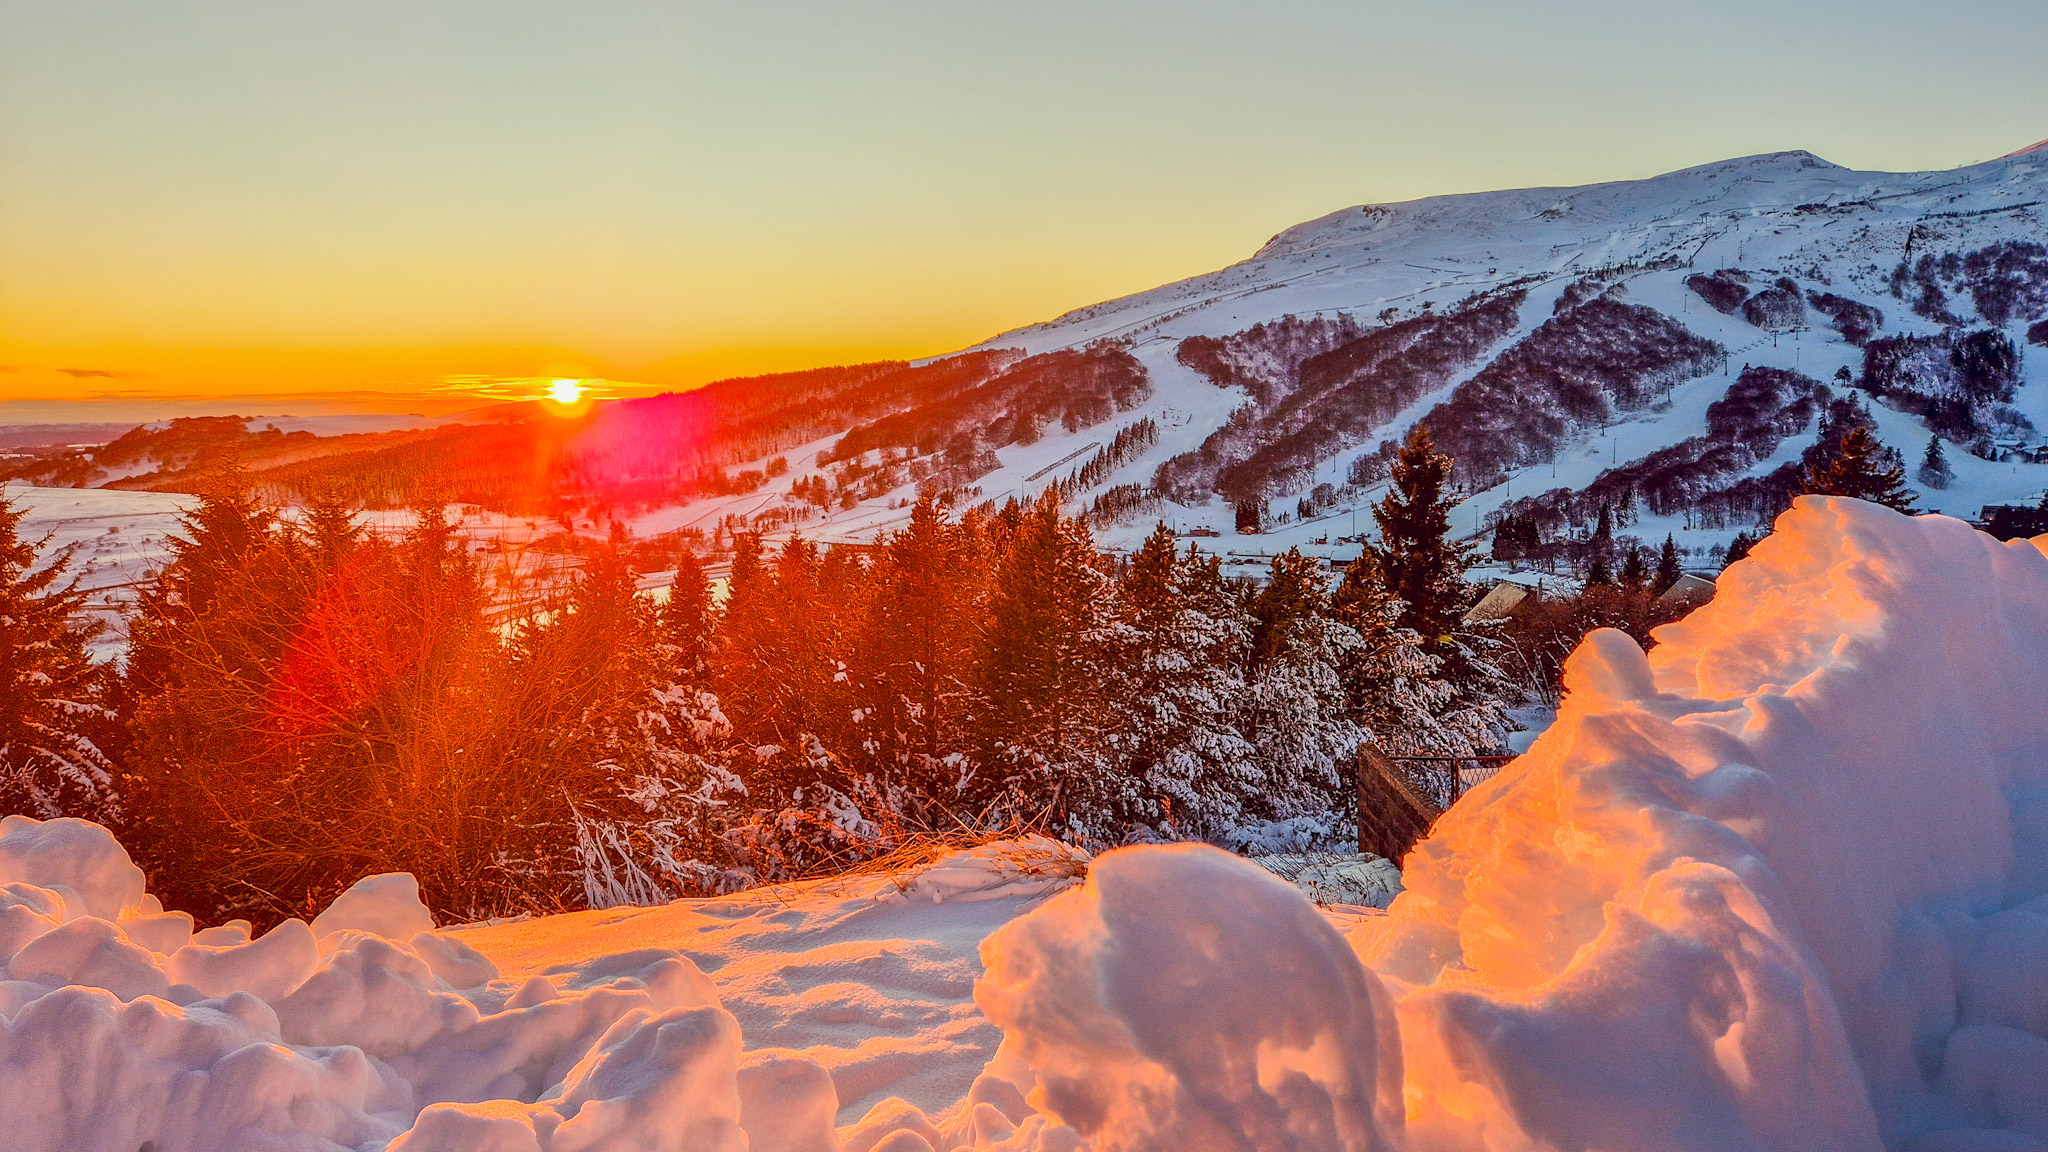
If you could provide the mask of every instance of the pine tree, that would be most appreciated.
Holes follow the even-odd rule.
[[[663,616],[640,594],[621,538],[616,537],[589,558],[570,593],[546,617],[530,620],[517,637],[512,671],[522,702],[532,764],[552,783],[567,810],[556,818],[572,828],[584,902],[592,906],[658,903],[699,891],[723,889],[714,869],[694,860],[713,846],[716,834],[703,817],[745,789],[728,770],[703,755],[730,732],[715,696],[676,680],[679,661],[664,637]]]
[[[1640,547],[1632,546],[1627,549],[1619,579],[1619,585],[1623,590],[1634,593],[1643,591],[1649,579],[1649,574],[1643,551]]]
[[[1589,587],[1599,586],[1612,587],[1615,579],[1604,556],[1596,551],[1592,556],[1584,583]]]
[[[1253,636],[1244,732],[1254,750],[1253,762],[1257,769],[1257,805],[1250,814],[1271,821],[1320,818],[1332,832],[1349,802],[1352,754],[1367,734],[1354,720],[1341,668],[1361,642],[1358,633],[1333,618],[1321,562],[1292,549],[1274,558],[1266,582],[1251,601]]]
[[[759,558],[757,537],[738,536],[731,589],[720,623],[720,653],[715,669],[715,689],[737,729],[747,740],[784,749],[800,749],[805,736],[837,735],[850,715],[843,656],[848,631],[843,626],[841,605],[826,599],[821,582],[825,565],[815,544],[796,536],[785,542],[768,564]],[[809,761],[778,761],[777,784],[798,789],[811,775]]]
[[[1512,563],[1526,557],[1527,549],[1524,543],[1524,521],[1522,517],[1511,514],[1502,517],[1495,525],[1492,540],[1491,555],[1494,560]]]
[[[1400,626],[1400,607],[1388,591],[1372,550],[1366,550],[1348,567],[1331,601],[1332,616],[1359,636],[1359,645],[1344,658],[1340,671],[1350,712],[1376,746],[1389,753],[1429,754],[1455,751],[1437,718],[1450,706],[1453,690],[1438,676],[1444,660],[1425,651],[1413,631]]]
[[[1939,435],[1931,436],[1918,469],[1917,478],[1922,485],[1937,490],[1945,490],[1953,481],[1954,475],[1945,455]]]
[[[1047,494],[1020,515],[997,564],[978,676],[977,771],[988,774],[973,782],[969,797],[987,807],[1020,815],[1049,812],[1057,825],[1073,833],[1103,835],[1115,829],[1136,799],[1134,782],[1117,771],[1112,749],[1115,694],[1105,632],[1112,600],[1085,525],[1061,516],[1056,494]]]
[[[1735,536],[1728,546],[1724,560],[1724,568],[1746,557],[1757,542],[1757,538],[1745,530]]]
[[[1910,511],[1916,499],[1905,486],[1903,466],[1873,434],[1867,424],[1859,422],[1847,427],[1832,451],[1808,468],[1802,477],[1801,487],[1804,494],[1850,497],[1881,504],[1902,512]]]
[[[1449,539],[1449,513],[1453,500],[1446,489],[1452,460],[1437,451],[1426,425],[1417,424],[1395,459],[1388,495],[1372,509],[1381,534],[1376,557],[1390,593],[1402,603],[1402,626],[1412,629],[1430,645],[1447,645],[1463,610],[1464,574],[1471,564],[1468,546]]]
[[[66,580],[69,556],[60,552],[37,568],[39,545],[20,537],[21,509],[0,496],[0,814],[19,813],[46,818],[68,815],[109,821],[120,814],[112,764],[101,748],[112,721],[107,699],[111,680],[107,669],[92,662],[86,646],[100,629],[97,622],[79,618],[88,598],[75,579]]]
[[[958,782],[959,771],[941,762],[963,745],[973,695],[971,685],[988,593],[988,557],[977,524],[949,524],[934,497],[926,495],[913,504],[910,523],[885,541],[865,590],[857,641],[847,657],[857,698],[859,745],[866,749],[885,778],[903,782],[925,797],[949,794]]]
[[[1655,594],[1660,595],[1676,584],[1683,574],[1680,555],[1673,536],[1668,533],[1660,551],[1651,590]]]
[[[1141,791],[1135,819],[1148,833],[1161,838],[1215,838],[1242,821],[1256,802],[1252,749],[1236,728],[1238,706],[1244,694],[1243,666],[1251,628],[1240,598],[1230,594],[1216,558],[1177,552],[1173,533],[1162,524],[1147,538],[1118,579],[1111,657],[1123,671],[1114,705],[1125,717],[1116,730],[1129,739],[1125,757]]]
[[[678,550],[676,573],[670,584],[669,597],[658,614],[662,638],[670,649],[672,665],[677,676],[689,682],[700,681],[707,671],[715,645],[717,614],[710,583],[701,562],[692,550],[686,546]]]

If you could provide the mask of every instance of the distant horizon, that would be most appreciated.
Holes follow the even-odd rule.
[[[51,374],[130,386],[82,396],[12,396],[5,387],[7,376],[24,372],[20,366],[0,364],[0,427],[84,423],[135,424],[198,416],[242,416],[252,420],[366,416],[412,416],[431,422],[492,405],[544,397],[556,376],[494,377],[454,376],[407,386],[403,381],[379,381],[380,387],[226,392],[211,394],[189,390],[150,392],[144,378],[128,373],[72,368],[49,369]],[[863,362],[840,358],[797,363],[760,372],[746,371],[678,383],[660,384],[590,377],[578,379],[599,400],[613,400],[692,390],[725,380]],[[1081,302],[968,343],[939,350],[915,351],[866,359],[916,360],[948,355],[998,337],[1008,331],[1115,298]],[[1998,156],[1957,165],[1958,169],[2048,149],[2048,139]],[[1631,179],[1649,179],[1741,157],[1723,157]],[[1439,196],[1477,195],[1515,189],[1493,188],[1435,194]],[[1166,281],[1134,290],[1140,292],[1175,282]],[[1279,231],[1318,217],[1309,217],[1275,229]],[[1188,274],[1195,277],[1213,269],[1202,269]]]
[[[1974,0],[1933,12],[1890,0],[1860,7],[1747,0],[1709,12],[1613,12],[1591,0],[1533,11],[1496,0],[1429,8],[1285,0],[1253,12],[1211,2],[1054,5],[1028,13],[887,1],[858,12],[798,0],[746,10],[630,1],[600,9],[504,10],[472,0],[416,6],[370,0],[345,11],[234,0],[84,0],[0,11],[0,422],[22,412],[202,412],[230,398],[306,396],[298,405],[359,412],[460,411],[465,384],[605,380],[616,396],[676,390],[723,378],[951,352],[1020,326],[1229,265],[1284,228],[1348,206],[1502,189],[1633,180],[1740,156],[1801,149],[1859,171],[1936,171],[1994,160],[2048,136],[2048,9],[2015,0]]]

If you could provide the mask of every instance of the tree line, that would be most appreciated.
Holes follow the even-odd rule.
[[[1473,754],[1499,750],[1508,696],[1496,635],[1465,626],[1467,547],[1448,539],[1449,466],[1421,431],[1403,449],[1378,514],[1383,541],[1336,577],[1320,559],[1288,551],[1257,582],[1225,577],[1218,557],[1182,548],[1163,526],[1129,557],[1107,557],[1056,496],[955,515],[927,496],[903,529],[865,549],[738,535],[722,604],[696,555],[683,550],[665,603],[637,591],[632,542],[615,532],[560,595],[507,625],[492,623],[491,594],[458,533],[430,506],[399,539],[370,534],[333,498],[288,515],[260,503],[238,477],[223,478],[187,514],[171,558],[142,588],[121,666],[92,664],[62,555],[39,564],[12,507],[0,512],[0,639],[11,674],[0,688],[0,810],[87,816],[114,824],[169,902],[201,914],[269,921],[310,912],[366,871],[410,870],[437,911],[467,917],[668,899],[823,873],[929,834],[1031,828],[1093,844],[1198,838],[1249,851],[1332,846],[1352,836],[1352,754],[1368,738],[1397,751]]]

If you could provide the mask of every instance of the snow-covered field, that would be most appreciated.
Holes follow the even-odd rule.
[[[1406,861],[1406,890],[1385,910],[1318,907],[1257,866],[1202,846],[1123,849],[1081,864],[1042,843],[992,847],[906,872],[667,905],[435,930],[408,876],[369,878],[309,925],[292,920],[259,938],[160,911],[116,844],[97,826],[11,817],[0,825],[0,1143],[13,1150],[701,1150],[917,1152],[928,1149],[1878,1149],[1991,1152],[2048,1147],[2048,664],[2048,541],[1999,544],[1948,517],[1907,518],[1858,502],[1806,498],[1648,658],[1621,633],[1596,632],[1570,661],[1565,707],[1529,753],[1460,802]]]
[[[89,593],[88,610],[105,625],[93,649],[97,659],[113,659],[125,648],[125,615],[134,605],[139,584],[171,557],[170,539],[183,535],[180,518],[198,502],[195,496],[111,489],[52,488],[10,483],[0,486],[0,495],[25,512],[19,529],[25,540],[45,541],[44,556],[68,550],[71,573]],[[529,605],[563,583],[581,561],[535,547],[540,540],[560,530],[551,521],[509,516],[465,505],[448,505],[446,515],[466,539],[480,569],[506,610]],[[358,512],[356,520],[367,530],[393,539],[403,535],[416,521],[406,509]],[[642,587],[664,597],[671,573],[654,573],[642,580]]]

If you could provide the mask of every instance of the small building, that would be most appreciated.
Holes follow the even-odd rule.
[[[1500,580],[1475,604],[1463,615],[1462,622],[1469,624],[1509,619],[1539,598],[1538,589],[1506,580]]]
[[[1685,572],[1657,598],[1659,604],[1678,607],[1688,611],[1710,601],[1715,596],[1716,586],[1714,581],[1706,577]]]

